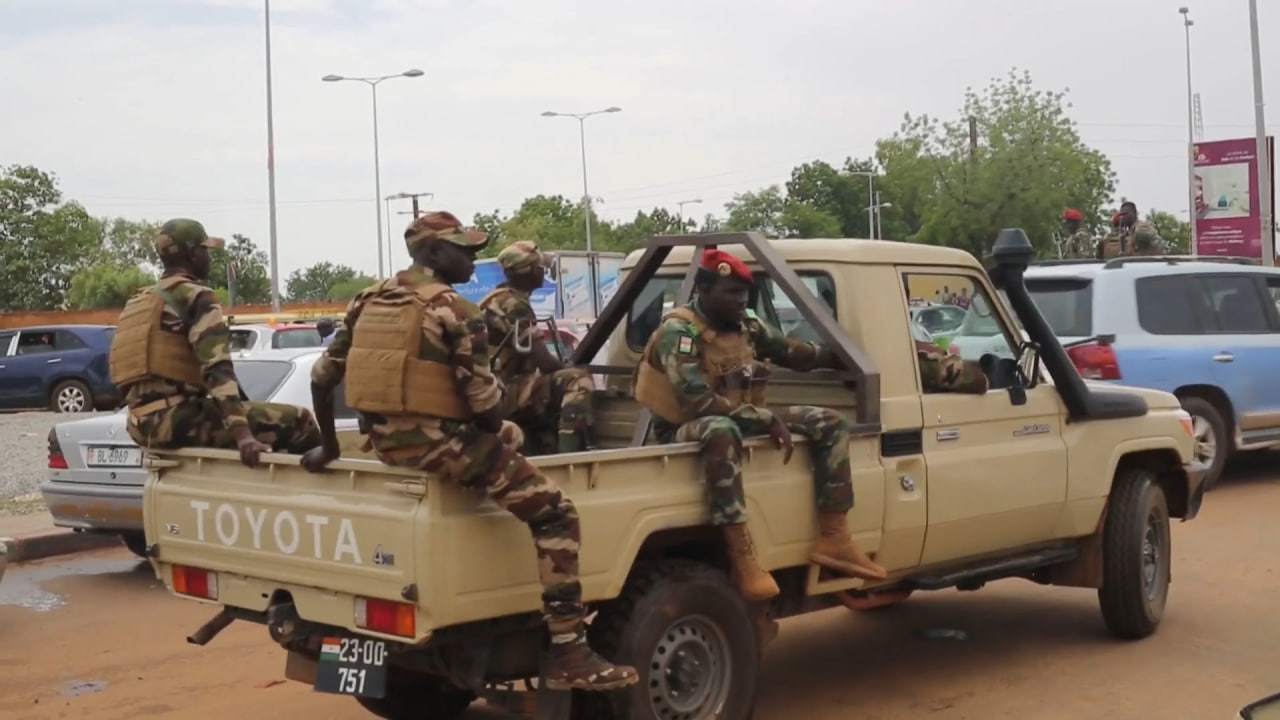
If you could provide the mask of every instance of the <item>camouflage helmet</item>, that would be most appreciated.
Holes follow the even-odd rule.
[[[404,232],[406,247],[412,259],[428,242],[443,241],[477,252],[488,244],[488,238],[484,233],[464,229],[462,222],[452,214],[445,211],[432,211],[413,220]]]
[[[498,262],[507,274],[518,274],[530,272],[539,267],[546,268],[550,266],[550,257],[539,250],[538,246],[532,241],[520,240],[512,243],[502,250],[497,257]]]
[[[225,246],[225,241],[221,238],[209,236],[201,223],[195,220],[184,218],[170,219],[162,225],[155,238],[154,245],[158,254],[162,256],[178,253],[181,249],[190,250],[200,246],[211,248],[221,248]]]

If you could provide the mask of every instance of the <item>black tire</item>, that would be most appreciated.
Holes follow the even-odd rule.
[[[462,715],[476,698],[474,694],[434,677],[394,671],[389,675],[385,698],[355,698],[359,705],[372,714],[385,720],[452,720]]]
[[[51,410],[58,413],[80,413],[91,412],[95,410],[94,399],[90,390],[86,384],[78,380],[64,380],[56,385],[50,394],[49,402]]]
[[[127,532],[121,534],[121,538],[125,546],[134,554],[140,558],[148,559],[146,538],[144,532]]]
[[[1191,396],[1180,398],[1182,408],[1192,416],[1193,422],[1199,417],[1213,434],[1215,441],[1215,450],[1203,482],[1206,491],[1212,489],[1220,480],[1226,460],[1234,443],[1227,433],[1227,425],[1218,409],[1205,398]],[[1199,438],[1197,440],[1196,460],[1201,459]]]
[[[641,676],[637,684],[620,692],[575,692],[576,717],[593,720],[664,720],[675,717],[690,720],[751,720],[760,661],[759,637],[751,609],[723,572],[698,562],[669,560],[634,571],[618,599],[602,608],[588,631],[593,647],[609,660],[635,667]],[[676,707],[669,683],[682,683],[698,704]],[[700,673],[702,678],[692,677],[704,666],[717,667],[723,672]],[[664,670],[662,662],[671,662]]]
[[[1131,469],[1120,474],[1116,479],[1108,505],[1103,532],[1103,585],[1097,592],[1105,625],[1112,636],[1122,639],[1142,639],[1154,633],[1162,618],[1167,600],[1171,573],[1171,538],[1169,512],[1165,494],[1152,472],[1145,469]]]

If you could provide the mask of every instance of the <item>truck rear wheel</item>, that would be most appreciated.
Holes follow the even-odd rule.
[[[578,717],[599,720],[747,720],[752,714],[760,653],[759,641],[752,611],[722,571],[693,561],[669,560],[633,573],[618,599],[602,609],[589,630],[593,648],[612,661],[636,667],[641,681],[627,690],[608,693],[578,693],[574,699]]]
[[[1125,471],[1118,476],[1108,504],[1103,531],[1103,585],[1098,591],[1100,606],[1107,629],[1113,636],[1123,639],[1140,639],[1153,634],[1162,618],[1171,579],[1171,538],[1169,512],[1165,493],[1152,472],[1139,468]]]
[[[387,720],[453,720],[461,716],[477,697],[472,692],[455,687],[437,678],[417,674],[393,672],[389,677],[385,698],[355,698],[361,707],[378,717]]]

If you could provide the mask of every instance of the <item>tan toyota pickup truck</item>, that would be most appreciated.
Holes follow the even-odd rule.
[[[535,690],[545,633],[533,549],[526,527],[493,505],[432,477],[362,459],[341,459],[322,475],[307,474],[294,456],[268,454],[259,470],[246,470],[233,452],[197,449],[154,454],[144,499],[148,553],[157,575],[173,592],[222,608],[188,639],[201,646],[234,619],[260,623],[286,652],[286,676],[327,692],[352,695],[373,714],[390,719],[443,720],[459,716],[475,698],[542,717],[739,719],[750,718],[762,652],[782,618],[842,604],[856,609],[900,601],[916,590],[975,590],[992,580],[1018,577],[1044,584],[1096,589],[1106,627],[1118,638],[1135,639],[1154,633],[1165,611],[1170,575],[1170,517],[1192,519],[1201,505],[1203,468],[1194,464],[1190,419],[1170,393],[1084,382],[1028,296],[1021,277],[1032,252],[1024,233],[1003,231],[989,272],[965,252],[936,246],[863,240],[767,240],[750,233],[658,237],[626,260],[622,285],[574,354],[585,366],[609,340],[609,364],[590,367],[610,380],[596,394],[595,450],[537,458],[535,463],[573,497],[582,516],[582,585],[595,611],[589,637],[602,654],[640,669],[642,682],[628,690],[577,697]],[[709,522],[696,446],[654,444],[647,415],[629,395],[631,370],[664,309],[690,295],[696,252],[713,245],[739,256],[758,273],[752,307],[794,337],[822,342],[836,351],[850,370],[775,374],[770,399],[775,405],[813,404],[839,408],[854,423],[850,451],[857,502],[849,517],[856,538],[890,574],[882,583],[827,576],[806,560],[817,533],[811,475],[802,439],[790,465],[765,438],[750,439],[744,476],[756,553],[783,590],[766,608],[745,603],[727,579],[724,549]],[[991,387],[984,395],[926,392],[922,388],[910,315],[913,286],[968,296],[969,311],[993,315],[1008,347],[981,359]]]

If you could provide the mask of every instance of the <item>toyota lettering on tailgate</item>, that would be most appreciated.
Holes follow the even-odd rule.
[[[337,536],[330,553],[324,542],[323,528],[331,524],[331,518],[323,515],[303,514],[300,521],[298,515],[288,510],[271,511],[266,508],[238,507],[222,502],[215,509],[209,501],[191,500],[190,507],[196,512],[197,540],[204,542],[210,535],[208,528],[212,514],[213,535],[223,546],[237,546],[244,530],[250,532],[253,550],[263,550],[264,540],[274,546],[274,550],[285,555],[294,555],[308,548],[315,559],[330,556],[335,563],[348,559],[356,564],[363,564],[352,520],[341,518],[337,524]],[[309,526],[310,532],[303,531],[303,524]]]

